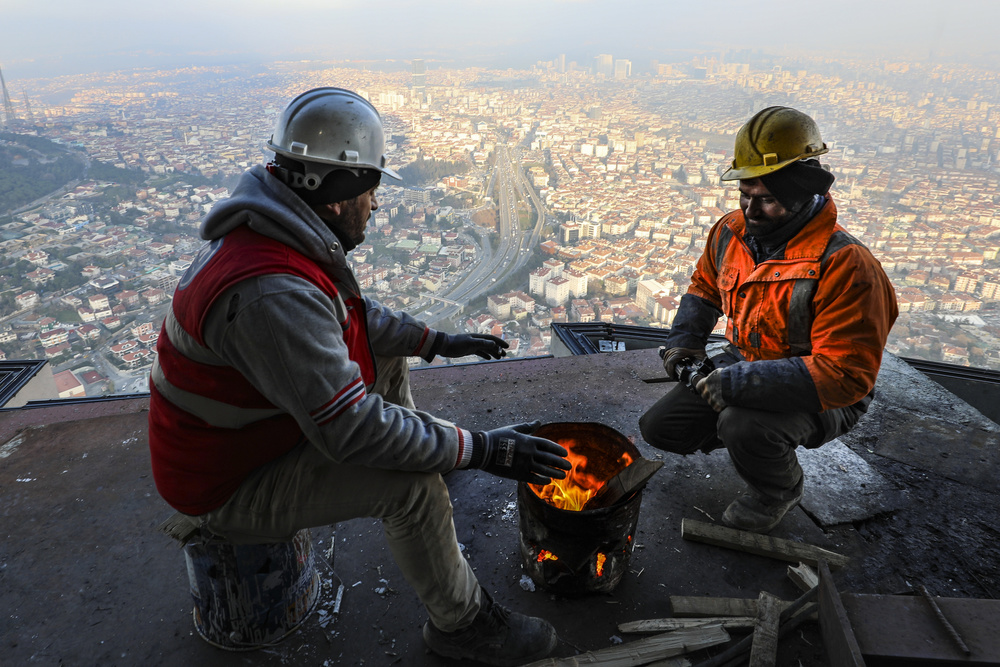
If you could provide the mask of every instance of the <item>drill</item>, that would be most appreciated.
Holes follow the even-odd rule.
[[[707,357],[700,359],[696,357],[688,357],[678,362],[675,366],[675,371],[676,379],[686,385],[690,391],[697,394],[696,386],[699,381],[715,370],[715,366],[711,359]],[[657,350],[661,360],[666,356],[667,348],[662,346]]]

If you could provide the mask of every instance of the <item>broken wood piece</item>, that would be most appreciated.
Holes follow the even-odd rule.
[[[835,586],[829,569],[824,561],[819,564],[820,583],[819,587],[820,625],[824,645],[832,664],[845,667],[864,667],[865,663],[862,654],[840,596]]]
[[[660,618],[621,623],[618,626],[619,631],[625,633],[647,634],[667,632],[680,629],[699,627],[713,624],[720,625],[727,630],[753,628],[755,621],[755,617],[747,616],[709,616],[697,618]]]
[[[780,614],[779,627],[779,638],[783,637],[811,618],[816,606],[812,601],[817,595],[819,588],[814,588],[793,602]],[[754,636],[750,635],[735,643],[724,651],[703,662],[698,663],[695,667],[726,667],[737,661],[741,663],[746,660],[745,655],[751,648]]]
[[[605,483],[594,496],[589,499],[583,508],[585,510],[611,506],[620,499],[630,495],[641,487],[663,466],[663,462],[653,461],[643,458],[638,458]]]
[[[804,592],[816,587],[819,583],[819,578],[817,573],[808,564],[799,562],[798,566],[788,566],[787,571],[788,576],[799,589]]]
[[[780,538],[725,527],[684,518],[682,522],[682,538],[791,562],[804,562],[811,565],[816,565],[820,559],[825,559],[833,567],[844,567],[851,560],[846,556],[811,545]]]
[[[642,639],[617,646],[564,658],[549,658],[534,662],[523,667],[578,667],[584,665],[599,665],[603,667],[633,667],[676,656],[728,642],[730,638],[728,633],[720,626],[716,625],[675,631]]]
[[[755,621],[750,658],[749,667],[773,667],[776,661],[780,614],[779,600],[772,594],[762,591],[758,599],[758,612]]]
[[[661,660],[649,664],[645,667],[692,667],[692,663],[688,658],[682,657],[675,657]]]
[[[682,596],[669,596],[673,617],[739,616],[746,617],[755,617],[757,613],[757,599],[741,598]],[[791,602],[781,601],[782,611]]]

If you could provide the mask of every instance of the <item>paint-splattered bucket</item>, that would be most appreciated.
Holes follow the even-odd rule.
[[[184,548],[191,592],[194,602],[194,624],[200,636],[213,645],[230,650],[252,650],[277,642],[295,630],[311,612],[319,596],[321,586],[319,575],[314,566],[311,536],[309,530],[301,530],[288,542],[265,544],[238,545],[214,540],[188,543]]]

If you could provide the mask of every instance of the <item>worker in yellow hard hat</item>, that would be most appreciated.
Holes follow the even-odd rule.
[[[774,105],[757,113],[737,132],[733,165],[721,176],[724,181],[739,180],[740,206],[716,222],[672,324],[662,356],[667,377],[681,381],[642,415],[639,428],[649,445],[683,455],[725,447],[747,489],[726,508],[722,521],[733,528],[769,533],[803,497],[803,474],[794,451],[798,447],[816,448],[850,430],[868,409],[887,336],[898,313],[893,287],[879,264],[866,247],[839,224],[837,210],[829,190],[836,177],[816,159],[829,151],[814,120],[798,110]],[[721,315],[726,315],[725,343],[708,344],[708,338]]]

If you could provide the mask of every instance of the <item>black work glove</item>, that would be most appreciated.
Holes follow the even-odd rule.
[[[473,449],[468,467],[481,469],[494,475],[534,484],[544,485],[550,483],[550,478],[563,479],[572,465],[564,458],[568,453],[566,449],[552,441],[531,435],[540,425],[539,420],[528,423],[516,424],[473,434]]]
[[[484,334],[445,334],[437,354],[450,358],[461,357],[475,354],[484,359],[498,359],[505,356],[505,350],[510,346],[507,342],[495,336]]]
[[[723,397],[722,382],[722,377],[719,370],[714,370],[707,376],[698,381],[695,387],[696,391],[705,399],[716,412],[721,412],[727,405]]]
[[[690,358],[703,359],[707,356],[704,348],[692,348],[674,347],[666,350],[663,354],[663,363],[664,369],[669,379],[675,381],[680,380],[675,373],[676,365],[681,362]]]

